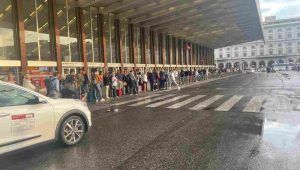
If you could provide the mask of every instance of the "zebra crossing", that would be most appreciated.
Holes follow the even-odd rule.
[[[118,106],[124,105],[128,106],[133,107],[143,106],[149,108],[157,108],[161,107],[169,109],[173,109],[186,108],[192,111],[198,111],[207,109],[222,112],[227,112],[235,109],[241,112],[260,113],[263,107],[264,107],[264,103],[268,100],[267,104],[273,103],[274,99],[268,97],[263,95],[255,96],[231,95],[230,96],[226,95],[183,95],[175,96],[175,94],[161,95],[163,94],[155,94],[157,95],[148,96],[134,99],[113,104],[113,105]],[[239,106],[235,107],[239,102],[240,102]],[[290,105],[285,105],[286,106],[292,106]]]

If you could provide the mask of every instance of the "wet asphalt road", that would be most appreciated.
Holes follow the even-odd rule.
[[[162,100],[150,101],[158,97],[141,100],[118,106],[119,112],[106,112],[106,108],[93,112],[93,126],[82,142],[74,147],[63,147],[55,143],[39,146],[10,154],[0,157],[0,169],[296,169],[300,169],[300,117],[300,74],[294,73],[288,78],[278,74],[255,73],[242,75],[184,88],[179,91],[175,90],[156,94],[163,96],[171,94],[175,95]],[[214,111],[219,107],[234,96],[241,96],[239,100],[227,111]],[[204,95],[199,99],[188,103],[176,109],[165,108],[198,95]],[[217,95],[223,95],[219,99],[208,104],[200,110],[190,110],[195,106]],[[118,103],[146,95],[130,96],[117,99],[112,103]],[[258,107],[258,112],[248,112],[244,109],[252,102],[252,108]],[[152,105],[169,99],[172,99],[167,103],[158,106]],[[264,96],[263,101],[259,102],[255,100],[259,96]],[[183,95],[189,95],[177,100],[173,98]],[[127,106],[132,104],[138,104],[138,106]],[[144,101],[149,103],[140,103]]]

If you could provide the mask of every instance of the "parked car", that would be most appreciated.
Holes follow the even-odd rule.
[[[256,72],[255,71],[254,69],[250,68],[249,68],[245,70],[247,74],[252,73]]]
[[[84,135],[92,125],[91,120],[91,113],[86,103],[78,100],[70,99],[52,99],[20,86],[0,81],[0,154],[16,150],[47,141],[59,141],[65,145],[71,146],[80,142]]]

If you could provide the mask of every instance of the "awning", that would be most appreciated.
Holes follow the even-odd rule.
[[[83,7],[91,5],[99,8],[101,12],[115,14],[116,18],[123,19],[128,19],[131,23],[139,25],[143,27],[149,27],[153,30],[183,38],[212,48],[218,48],[259,40],[264,40],[259,4],[258,0],[78,0],[76,5]]]

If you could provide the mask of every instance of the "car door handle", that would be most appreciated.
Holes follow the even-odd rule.
[[[0,117],[4,117],[9,116],[11,115],[8,113],[0,113]]]

